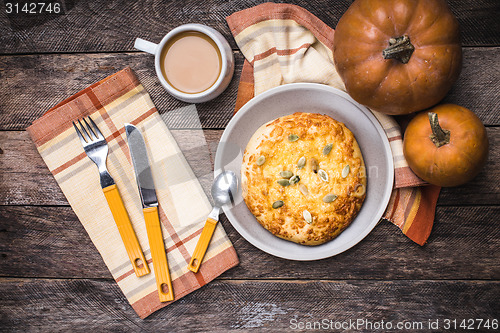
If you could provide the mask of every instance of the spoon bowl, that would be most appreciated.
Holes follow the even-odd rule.
[[[224,171],[216,177],[212,186],[211,193],[216,207],[220,207],[231,202],[234,203],[234,198],[238,190],[238,179],[236,175],[233,171]]]

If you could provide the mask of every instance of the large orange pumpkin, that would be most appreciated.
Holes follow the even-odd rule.
[[[444,0],[355,0],[339,21],[334,36],[334,57],[337,70],[344,82],[348,93],[357,101],[377,111],[392,115],[405,114],[425,109],[436,104],[444,97],[458,77],[460,72],[462,59],[458,22]]]
[[[488,155],[488,140],[486,130],[479,118],[471,111],[463,107],[452,104],[443,104],[418,114],[410,121],[404,134],[403,151],[408,164],[415,174],[429,183],[441,186],[455,186],[463,184],[474,178],[479,172],[485,163]]]

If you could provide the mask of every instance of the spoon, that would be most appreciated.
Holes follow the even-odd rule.
[[[207,219],[189,264],[187,268],[195,273],[197,273],[204,257],[218,222],[220,210],[222,206],[230,203],[234,206],[234,198],[238,190],[238,179],[235,173],[231,171],[224,171],[216,177],[212,186],[211,192],[214,202],[214,206]]]

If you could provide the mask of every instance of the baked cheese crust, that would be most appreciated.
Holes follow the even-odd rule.
[[[345,125],[325,115],[310,113],[296,113],[273,120],[261,126],[251,138],[244,153],[241,171],[242,192],[245,203],[261,225],[273,234],[281,238],[305,245],[318,245],[331,240],[340,234],[351,222],[359,211],[366,195],[366,172],[361,152],[354,135]]]

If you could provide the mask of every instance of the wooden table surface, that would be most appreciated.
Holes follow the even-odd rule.
[[[475,180],[460,187],[443,189],[439,198],[434,226],[427,245],[420,247],[409,240],[392,224],[383,221],[357,246],[335,257],[314,262],[296,262],[276,258],[255,248],[239,235],[223,215],[222,223],[235,247],[241,262],[208,285],[143,320],[138,318],[115,283],[98,253],[35,148],[25,130],[29,124],[58,102],[92,83],[128,66],[133,69],[151,96],[159,111],[168,118],[169,111],[187,105],[168,96],[155,77],[153,57],[133,49],[135,36],[158,42],[166,32],[181,24],[191,22],[204,23],[217,29],[230,41],[236,60],[236,71],[229,88],[214,101],[196,105],[203,128],[176,128],[175,121],[170,124],[174,135],[208,194],[210,188],[213,153],[233,110],[243,60],[224,19],[233,12],[261,3],[254,0],[227,1],[215,0],[155,1],[89,1],[65,0],[60,15],[6,14],[5,4],[0,8],[0,331],[96,332],[163,331],[173,332],[251,330],[266,332],[287,331],[315,321],[346,322],[350,320],[421,323],[427,332],[429,321],[438,321],[442,332],[446,318],[459,324],[465,319],[500,320],[500,147],[500,5],[498,0],[448,0],[461,25],[464,61],[461,76],[444,100],[472,109],[486,125],[490,144],[488,164]],[[334,28],[351,0],[309,1],[296,0],[292,2],[305,8]],[[208,159],[198,152],[193,133],[204,133],[211,152]]]

